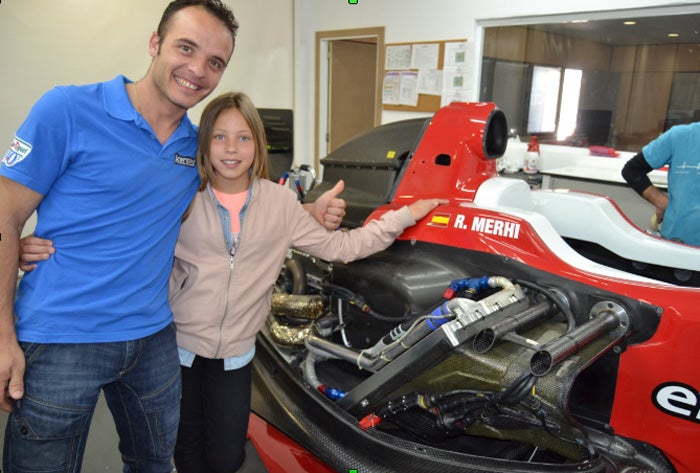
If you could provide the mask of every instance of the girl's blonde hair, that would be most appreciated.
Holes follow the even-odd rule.
[[[246,121],[252,132],[255,145],[255,154],[250,174],[251,182],[257,178],[269,179],[267,152],[267,143],[263,124],[257,109],[246,94],[239,92],[232,92],[223,94],[211,100],[202,112],[198,136],[197,166],[201,180],[199,191],[203,190],[212,179],[214,171],[209,154],[214,124],[219,115],[227,109],[238,109]]]

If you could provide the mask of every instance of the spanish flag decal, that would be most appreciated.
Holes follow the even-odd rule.
[[[451,215],[449,214],[437,214],[433,215],[431,220],[428,224],[428,225],[441,227],[448,227],[450,221]]]

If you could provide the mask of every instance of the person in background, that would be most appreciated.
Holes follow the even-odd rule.
[[[254,355],[255,338],[269,314],[273,288],[290,246],[328,261],[352,261],[388,247],[401,232],[446,200],[419,200],[350,231],[329,231],[312,218],[302,207],[291,189],[268,180],[267,153],[263,124],[252,102],[244,93],[227,93],[212,100],[203,111],[199,132],[198,167],[201,183],[179,234],[170,282],[170,300],[175,320],[183,383],[180,424],[174,459],[178,473],[222,473],[236,471],[243,462],[251,393],[251,361]]]
[[[196,167],[197,129],[186,116],[187,110],[207,97],[219,83],[233,52],[238,25],[233,13],[219,0],[175,0],[168,4],[147,48],[152,59],[146,74],[136,82],[121,76],[98,84],[55,87],[39,99],[20,128],[0,167],[0,397],[0,409],[10,412],[6,426],[2,468],[5,473],[33,471],[80,472],[90,421],[99,396],[103,391],[116,425],[125,472],[170,472],[179,419],[180,371],[174,326],[168,300],[168,282],[181,221],[200,183]],[[51,250],[53,242],[61,250],[23,278],[16,293],[19,237],[26,221],[36,208],[38,215],[36,234],[51,241],[37,246]],[[315,215],[326,215],[337,198],[327,194],[325,203],[314,206]]]
[[[689,245],[700,246],[700,122],[674,126],[647,145],[623,166],[622,175],[626,182],[640,195],[655,206],[655,213],[652,217],[660,231],[661,236],[667,239],[684,243]],[[648,172],[668,165],[668,194],[654,186],[648,176]]]

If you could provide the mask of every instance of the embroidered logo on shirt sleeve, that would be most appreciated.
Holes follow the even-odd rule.
[[[13,142],[3,159],[2,162],[6,167],[11,167],[25,159],[30,153],[32,149],[32,145],[22,140],[17,137],[15,137]]]

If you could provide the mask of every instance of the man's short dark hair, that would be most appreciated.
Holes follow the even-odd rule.
[[[175,13],[184,8],[192,6],[199,6],[204,8],[211,14],[218,19],[228,28],[232,35],[233,47],[235,47],[235,40],[239,25],[232,11],[220,0],[175,0],[168,4],[164,11],[158,26],[157,33],[161,41],[165,36],[171,19]]]

